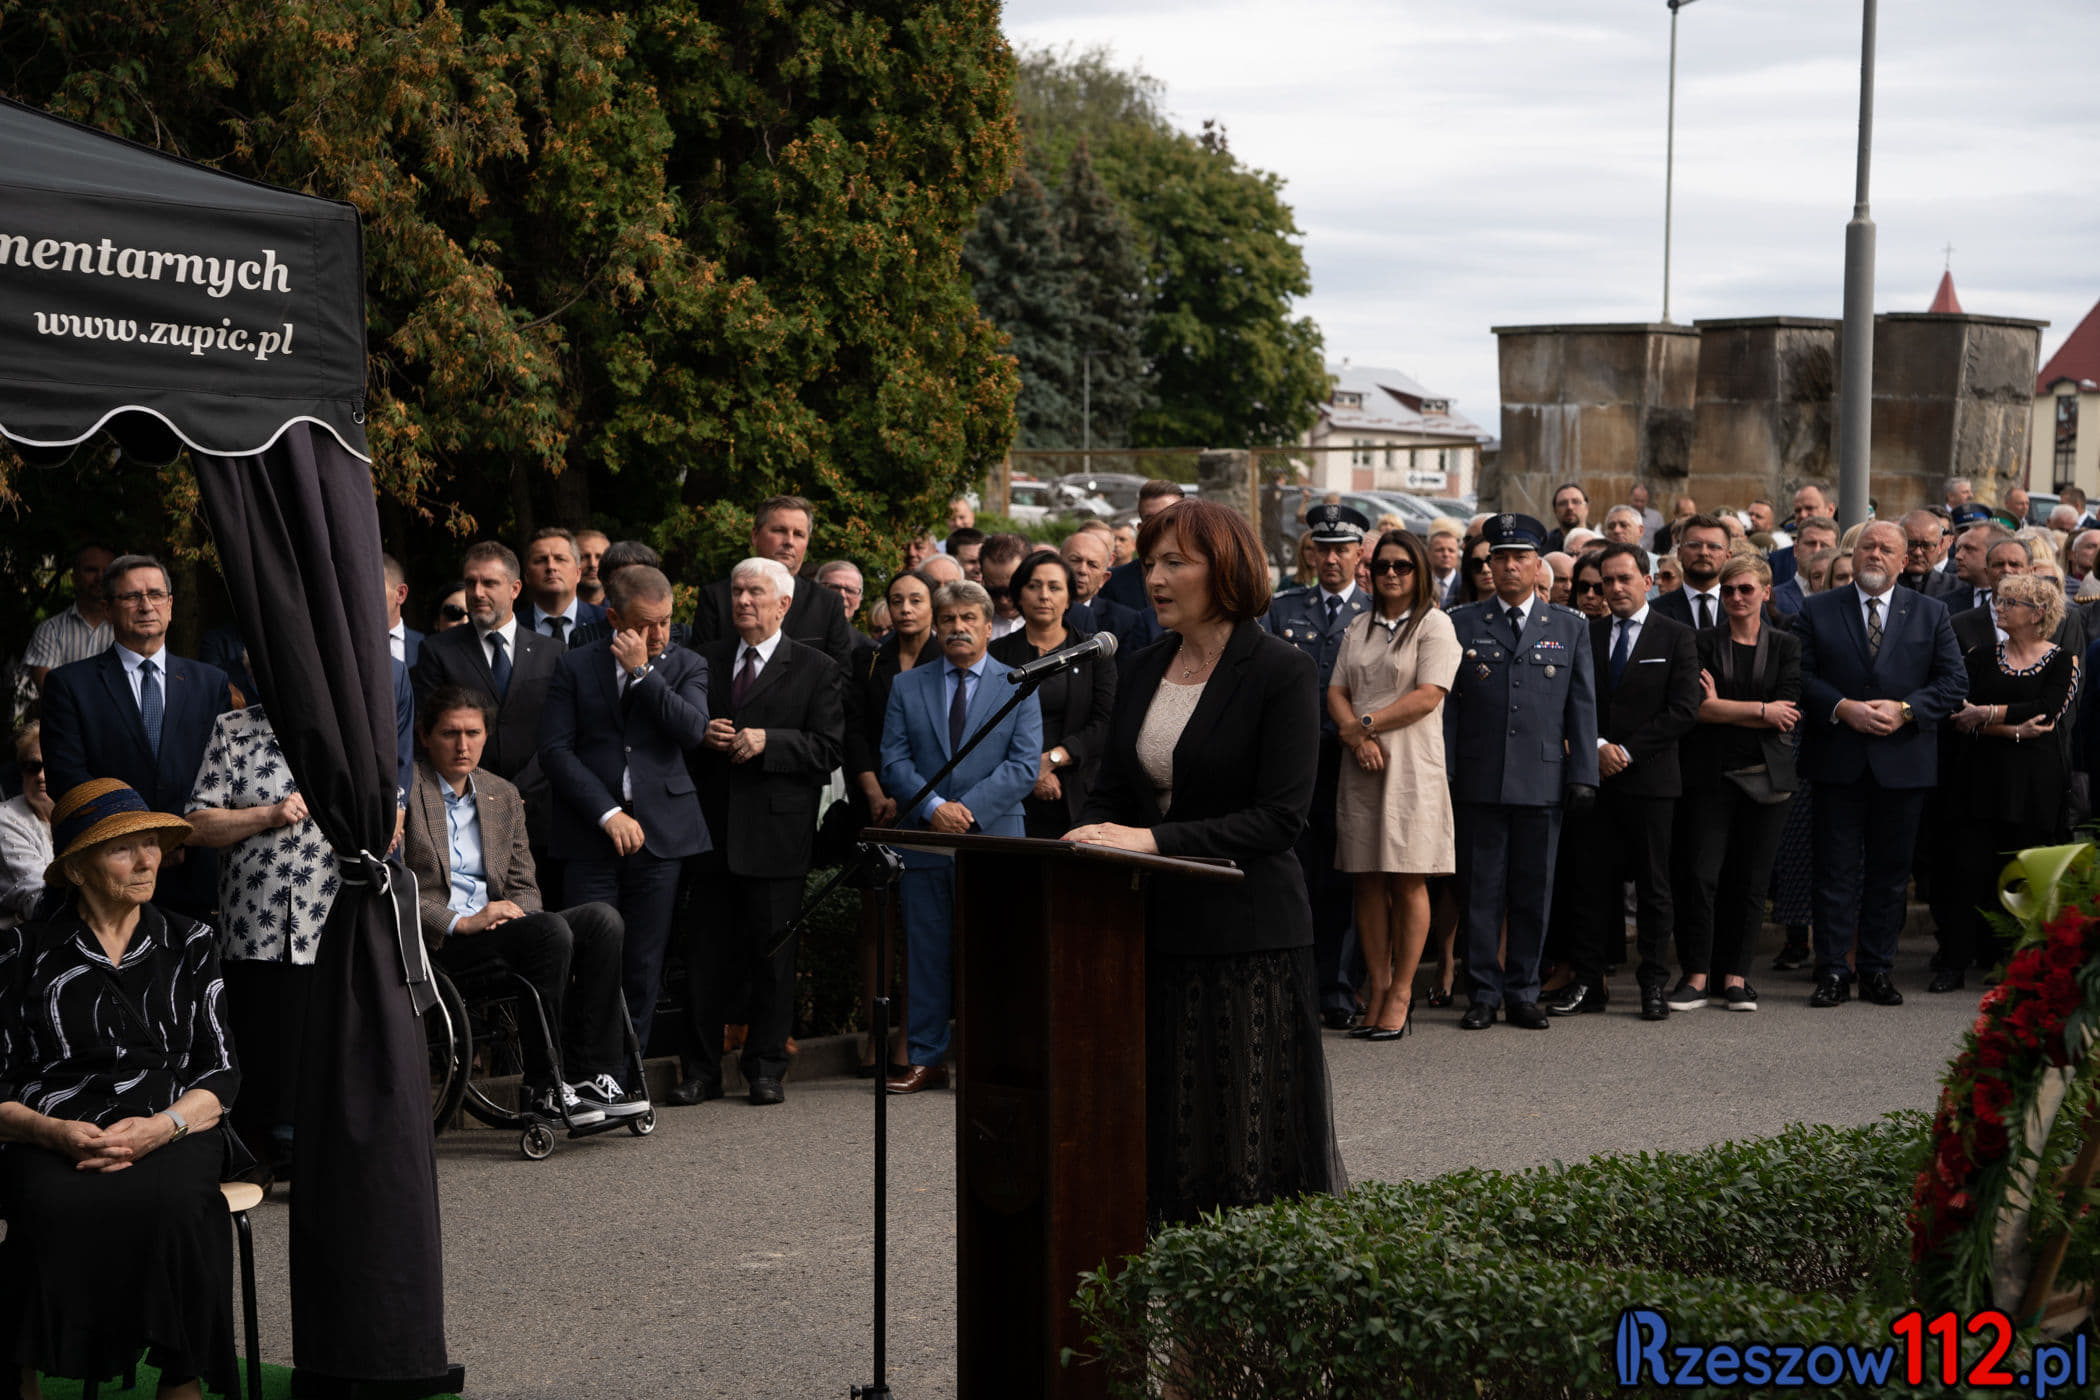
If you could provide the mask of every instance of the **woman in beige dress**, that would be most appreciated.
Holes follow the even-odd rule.
[[[1356,927],[1371,979],[1364,1024],[1351,1034],[1370,1040],[1397,1040],[1408,1031],[1414,977],[1431,923],[1427,877],[1455,871],[1455,841],[1443,746],[1442,707],[1462,656],[1449,616],[1434,606],[1432,577],[1425,546],[1409,531],[1389,531],[1379,538],[1370,565],[1373,606],[1346,632],[1327,693],[1327,704],[1345,746],[1337,803],[1337,867],[1355,875]]]

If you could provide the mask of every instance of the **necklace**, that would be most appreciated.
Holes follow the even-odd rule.
[[[1182,669],[1179,677],[1181,681],[1186,682],[1199,671],[1203,670],[1214,664],[1222,652],[1222,646],[1218,653],[1208,658],[1198,657]],[[1186,642],[1184,648],[1193,655],[1196,650],[1193,642]]]

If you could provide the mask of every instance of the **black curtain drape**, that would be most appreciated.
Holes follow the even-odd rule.
[[[296,1127],[290,1249],[295,1359],[302,1394],[346,1393],[358,1381],[391,1395],[435,1394],[456,1387],[444,1340],[441,1248],[426,1053],[381,864],[395,824],[395,723],[378,526],[370,469],[327,432],[296,422],[259,456],[193,455],[204,505],[262,697],[302,796],[337,855],[345,879],[322,937],[312,1011],[306,1027]]]

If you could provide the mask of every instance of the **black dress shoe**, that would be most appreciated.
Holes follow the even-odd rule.
[[[1355,1013],[1347,1009],[1336,1007],[1324,1008],[1321,1014],[1322,1024],[1329,1030],[1348,1030],[1356,1020]]]
[[[1471,1030],[1487,1028],[1493,1024],[1495,1017],[1495,1007],[1491,1004],[1476,1001],[1471,1003],[1459,1022],[1461,1028]]]
[[[1895,986],[1889,974],[1885,972],[1872,972],[1861,975],[1860,998],[1877,1005],[1886,1006],[1898,1006],[1903,1004],[1903,995]]]
[[[1549,1014],[1556,1016],[1602,1013],[1610,1002],[1608,989],[1581,981],[1575,981],[1566,985],[1550,996],[1541,999]]]
[[[1641,987],[1641,1004],[1640,1017],[1643,1021],[1656,1022],[1668,1019],[1671,1010],[1665,988],[1657,983]]]
[[[748,1101],[755,1106],[763,1106],[776,1105],[784,1102],[784,1094],[781,1082],[777,1079],[760,1077],[749,1082]]]
[[[1963,989],[1965,985],[1965,974],[1958,970],[1935,970],[1927,988],[1928,993],[1940,994]]]
[[[1850,999],[1849,979],[1842,974],[1832,973],[1819,976],[1808,1003],[1813,1008],[1822,1009],[1834,1007]]]
[[[1433,1008],[1442,1008],[1450,1006],[1454,1000],[1452,989],[1432,986],[1425,994],[1425,1000],[1427,1005]]]
[[[1808,963],[1810,955],[1810,950],[1807,944],[1788,942],[1780,951],[1771,964],[1772,970],[1797,970]]]
[[[669,1103],[680,1106],[692,1106],[704,1102],[722,1098],[724,1093],[720,1082],[693,1078],[682,1081],[665,1095]]]
[[[1550,1019],[1545,1009],[1534,1001],[1509,1003],[1504,1010],[1504,1019],[1507,1024],[1523,1029],[1540,1030],[1550,1028]]]

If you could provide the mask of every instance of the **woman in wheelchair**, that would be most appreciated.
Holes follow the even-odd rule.
[[[213,930],[151,904],[164,853],[180,846],[192,828],[174,815],[151,812],[133,788],[101,778],[64,793],[53,811],[55,858],[45,875],[46,887],[68,893],[57,915],[0,933],[0,1213],[9,1224],[0,1252],[0,1352],[19,1367],[19,1396],[40,1397],[38,1372],[100,1381],[128,1370],[144,1348],[161,1374],[160,1397],[201,1397],[200,1377],[221,1393],[238,1393],[232,1307],[232,1248],[219,1183],[249,1162],[220,1120],[240,1081],[223,1013],[223,988]]]

